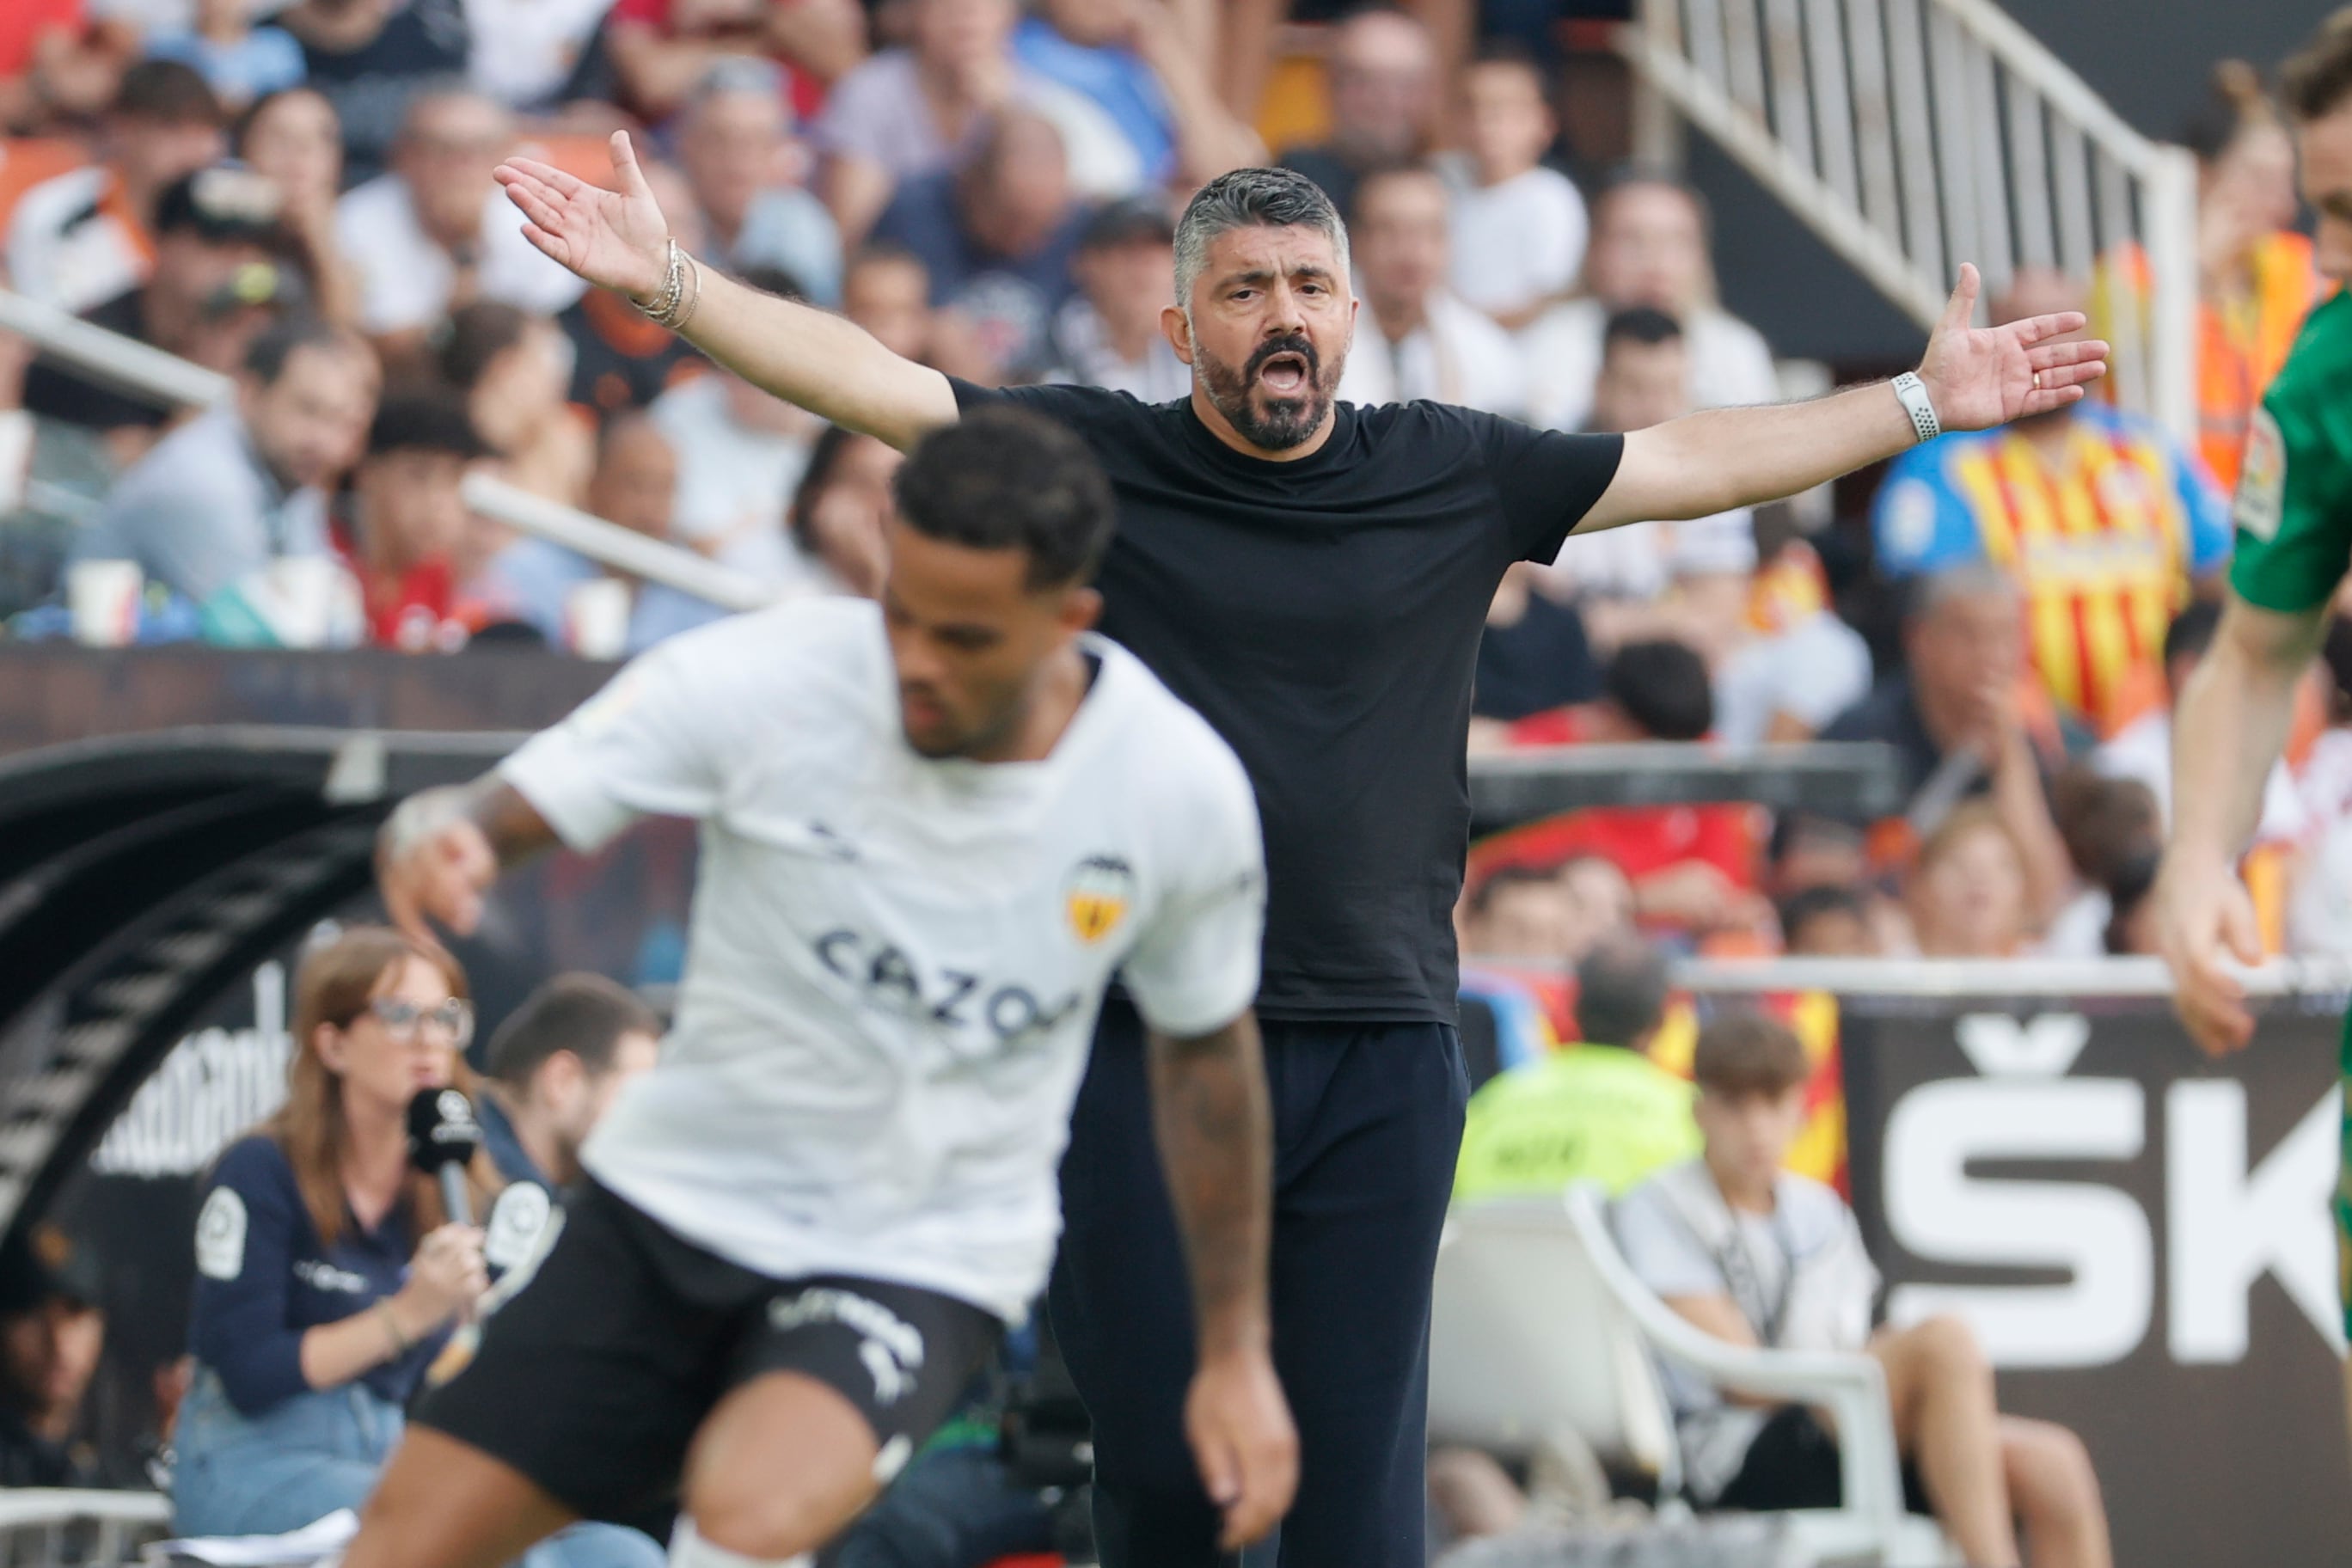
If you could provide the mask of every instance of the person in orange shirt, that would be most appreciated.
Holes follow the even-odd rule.
[[[2029,647],[2033,674],[2061,713],[2104,737],[2163,700],[2162,642],[2172,616],[2189,601],[2195,583],[2218,574],[2231,552],[2231,533],[2224,502],[2200,462],[2155,425],[2104,404],[2087,400],[1992,430],[1946,436],[1901,455],[1891,466],[1875,504],[1873,529],[1878,571],[1898,582],[1975,561],[1991,563],[2017,582],[2026,595]],[[2080,304],[2082,289],[2061,274],[2020,272],[1996,310],[1998,320]]]
[[[2200,173],[2197,222],[2199,290],[2197,374],[2200,457],[2224,490],[2235,489],[2252,415],[2285,360],[2308,310],[2325,289],[2306,237],[2291,230],[2299,212],[2294,145],[2254,66],[2229,59],[2215,66],[2210,99],[2183,129],[2180,139],[2198,157]],[[2148,267],[2145,251],[2129,245],[2104,270],[2091,310],[2093,331],[2112,340],[2129,341],[2135,334],[2120,321],[2116,284],[2137,314],[2137,333],[2147,331]],[[2114,396],[2112,384],[2098,395]]]

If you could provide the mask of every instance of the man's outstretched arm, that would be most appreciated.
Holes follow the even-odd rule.
[[[857,326],[835,315],[755,290],[701,266],[699,300],[680,333],[717,362],[772,394],[827,419],[906,448],[934,426],[955,422],[959,415],[951,387],[940,373],[895,355]],[[666,285],[668,228],[639,168],[626,132],[615,132],[610,142],[616,188],[609,191],[534,160],[515,158],[499,167],[497,177],[525,220],[523,233],[539,249],[588,281],[642,305],[655,300]]]
[[[1271,1117],[1255,1018],[1246,1012],[1222,1029],[1192,1039],[1150,1035],[1150,1071],[1156,1135],[1192,1277],[1199,1360],[1185,1414],[1186,1430],[1210,1495],[1224,1512],[1227,1550],[1264,1536],[1287,1510],[1297,1481],[1297,1437],[1271,1363],[1267,1263],[1271,1236]]]
[[[426,916],[460,936],[470,934],[480,921],[485,894],[500,873],[559,842],[554,829],[517,789],[494,772],[467,784],[422,791],[399,804],[379,832],[376,851],[377,883],[389,917],[397,927],[424,942],[435,942]]]
[[[1705,411],[1626,436],[1616,477],[1576,531],[1583,532],[1639,521],[1706,516],[1798,493],[1905,450],[1917,438],[1910,417],[1889,385],[1881,382],[1801,404]],[[1944,318],[1932,336],[1918,372],[1944,430],[1973,430],[2056,409],[2083,397],[2085,384],[2105,374],[2106,344],[2097,342],[2053,342],[2085,325],[2079,311],[2045,315],[1983,331],[1970,326],[1979,289],[1978,271],[1966,264]]]

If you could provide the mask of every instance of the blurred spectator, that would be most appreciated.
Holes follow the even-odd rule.
[[[1763,930],[1770,919],[1770,907],[1756,889],[1756,847],[1751,813],[1738,805],[1604,807],[1570,814],[1541,836],[1553,854],[1594,854],[1612,861],[1633,884],[1637,916],[1645,923],[1700,933],[1730,929]],[[1704,658],[1684,643],[1659,639],[1630,642],[1617,651],[1605,668],[1601,698],[1587,706],[1524,721],[1512,733],[1521,743],[1695,742],[1706,737],[1713,721],[1713,697]]]
[[[2097,772],[2111,778],[2133,780],[2150,791],[2160,826],[2170,820],[2173,738],[2172,713],[2189,678],[2212,646],[2221,617],[2221,605],[2206,599],[2189,604],[2172,620],[2164,636],[2161,650],[2167,700],[2124,727],[2093,751],[2088,761]],[[2293,839],[2303,830],[2306,821],[2294,776],[2283,762],[2273,766],[2265,787],[2262,813],[2255,837],[2257,842]]]
[[[97,1457],[83,1436],[83,1404],[104,1349],[107,1328],[103,1287],[93,1256],[52,1226],[44,1224],[18,1232],[0,1252],[0,1488],[83,1488],[100,1484]]]
[[[1339,398],[1363,405],[1430,399],[1515,416],[1525,409],[1525,371],[1510,336],[1487,317],[1447,291],[1447,195],[1443,181],[1426,166],[1406,165],[1364,173],[1356,184],[1349,232],[1356,279],[1364,306],[1338,392]]]
[[[1564,431],[1589,428],[1609,317],[1617,312],[1644,306],[1676,319],[1686,339],[1686,407],[1709,407],[1770,403],[1780,395],[1770,350],[1757,330],[1722,310],[1717,300],[1706,208],[1696,192],[1671,180],[1636,175],[1609,186],[1596,205],[1583,280],[1586,296],[1551,309],[1528,328],[1521,342],[1531,370],[1530,422]]]
[[[1874,663],[1862,636],[1834,614],[1819,558],[1804,541],[1790,538],[1743,589],[1738,642],[1717,667],[1717,738],[1731,746],[1803,742],[1869,692]]]
[[[920,363],[931,363],[934,330],[929,304],[929,275],[923,259],[901,245],[870,241],[850,261],[845,273],[842,312],[896,355]]]
[[[1591,630],[1607,647],[1652,633],[1682,634],[1684,628],[1660,614],[1661,603],[1677,576],[1735,573],[1744,581],[1757,563],[1751,512],[1744,508],[1696,520],[1645,523],[1572,537],[1557,562],[1556,575],[1591,606]],[[1602,328],[1601,359],[1588,428],[1600,432],[1625,434],[1665,422],[1691,412],[1688,342],[1676,320],[1658,310],[1637,306],[1609,316]]]
[[[60,121],[79,121],[94,116],[115,97],[123,67],[138,51],[136,29],[118,20],[93,16],[85,0],[20,0],[0,9],[0,135],[43,133]]]
[[[1473,713],[1478,718],[1510,721],[1549,710],[1590,701],[1601,694],[1601,674],[1578,609],[1548,597],[1535,587],[1540,569],[1528,563],[1515,563],[1506,571],[1491,604],[1478,651],[1473,690]]]
[[[480,1231],[448,1221],[435,1179],[409,1170],[405,1110],[419,1087],[471,1087],[462,1055],[473,1021],[451,961],[382,927],[352,926],[305,956],[295,983],[289,1101],[275,1117],[230,1145],[211,1168],[195,1232],[196,1279],[188,1335],[197,1373],[178,1417],[173,1489],[174,1527],[191,1535],[288,1532],[366,1499],[402,1431],[402,1412],[451,1329],[487,1288]],[[476,1213],[498,1184],[488,1157],[478,1153],[467,1173]]]
[[[2352,955],[2352,623],[2339,618],[2329,625],[2322,652],[2328,681],[2327,725],[2314,740],[2299,771],[2296,790],[2303,826],[2300,858],[2285,912],[2284,935],[2288,951],[2301,954]]]
[[[1955,807],[1926,838],[1906,883],[1906,901],[1918,953],[1927,958],[2003,959],[2020,956],[2038,926],[2023,847],[1996,807],[1988,802],[1970,801]]]
[[[2311,240],[2294,230],[2300,211],[2294,148],[2289,131],[2252,65],[2226,59],[2214,67],[2209,100],[2189,120],[2179,139],[2199,159],[2197,227],[2200,300],[2197,350],[2200,456],[2224,492],[2236,489],[2252,418],[2284,363],[2307,313],[2327,287],[2315,266]],[[2150,275],[2145,250],[2127,243],[2100,268],[2092,303],[2092,332],[2111,342],[2144,342],[2155,329],[2149,311]],[[2104,384],[2097,393],[2113,401],[2114,388]]]
[[[1181,23],[1167,0],[1042,0],[1015,30],[1013,54],[1022,67],[1091,101],[1108,119],[1134,156],[1138,184],[1192,188],[1232,169],[1262,161],[1264,148],[1219,100],[1203,64],[1188,44]]]
[[[593,513],[650,538],[674,543],[673,521],[678,488],[678,460],[669,440],[649,414],[631,410],[609,419],[599,436],[596,468],[587,502]],[[624,651],[632,656],[674,635],[719,618],[727,612],[705,600],[661,584],[646,582],[636,585]],[[563,596],[575,583],[597,575],[597,567],[574,556],[583,574],[569,581],[556,580],[541,602],[560,615]]]
[[[343,329],[299,319],[273,326],[254,341],[236,400],[198,416],[159,441],[113,488],[97,521],[75,542],[75,558],[138,561],[148,578],[200,605],[266,570],[275,559],[327,555],[330,550],[324,487],[353,458],[375,406],[377,371],[366,345]]]
[[[2117,899],[2118,889],[2137,898],[2152,881],[2164,843],[2163,824],[2156,796],[2145,784],[2134,779],[2102,778],[2085,768],[2075,768],[2053,782],[2053,816],[2082,886],[2050,925],[2038,949],[2040,956],[2088,959],[2106,955],[2126,900]]]
[[[781,86],[796,113],[811,113],[825,97],[825,86],[851,71],[866,54],[866,23],[863,8],[850,0],[618,0],[604,21],[604,38],[626,105],[648,121],[660,122],[688,104],[695,89],[712,67],[728,58],[765,56],[790,68],[790,79]]]
[[[1439,163],[1451,189],[1451,282],[1454,295],[1516,332],[1567,295],[1582,268],[1590,228],[1585,205],[1573,181],[1540,162],[1559,132],[1541,72],[1531,55],[1507,45],[1492,47],[1471,64],[1462,81],[1465,153],[1445,156]]]
[[[1633,931],[1636,918],[1635,894],[1630,879],[1615,862],[1598,853],[1572,854],[1554,873],[1569,898],[1570,932],[1564,953],[1571,960],[1580,959],[1595,942],[1614,932]]]
[[[1018,63],[1010,44],[1018,12],[1013,0],[910,0],[911,46],[887,49],[861,64],[835,85],[815,133],[828,158],[824,192],[845,242],[861,243],[901,182],[954,171],[974,157],[994,113],[1013,104],[1050,117],[1061,131],[1071,186],[1091,195],[1118,195],[1137,184],[1140,170],[1102,110]],[[1106,153],[1128,157],[1125,181],[1080,165],[1081,160]]]
[[[1569,891],[1552,872],[1535,867],[1505,864],[1477,881],[1465,895],[1460,931],[1461,951],[1476,959],[1522,960],[1556,965],[1566,953],[1571,939],[1572,913]]]
[[[1086,223],[1071,268],[1081,292],[1063,306],[1054,321],[1054,345],[1059,367],[1050,379],[1124,391],[1149,404],[1176,401],[1191,395],[1192,372],[1176,355],[1161,325],[1161,312],[1170,305],[1174,228],[1163,200],[1145,197],[1104,205]]]
[[[814,417],[722,369],[667,391],[651,407],[652,418],[676,452],[679,476],[673,525],[678,542],[781,591],[806,587],[815,570],[785,535],[787,504],[806,467],[820,427]],[[743,281],[773,293],[795,295],[798,286],[787,276],[753,270]]]
[[[1883,955],[1865,897],[1850,887],[1825,883],[1807,888],[1785,899],[1779,907],[1779,919],[1785,954],[1794,957],[1861,958]]]
[[[303,285],[282,266],[290,244],[279,222],[280,196],[273,183],[247,168],[223,163],[181,178],[161,193],[153,222],[154,269],[147,280],[81,313],[86,321],[231,374],[242,364],[247,346],[274,314],[302,303]],[[36,414],[102,431],[135,433],[135,440],[112,442],[120,462],[134,458],[173,414],[153,400],[119,393],[68,363],[45,355],[29,368],[23,405]]]
[[[709,363],[685,341],[655,323],[613,290],[590,288],[555,318],[574,353],[570,400],[599,417],[647,406],[667,388],[702,373]],[[698,208],[682,175],[669,164],[641,159],[640,169],[681,247],[698,257],[709,248]]]
[[[370,641],[405,652],[453,651],[467,640],[457,590],[468,574],[462,560],[470,520],[459,489],[468,464],[488,454],[458,393],[434,389],[387,393],[369,429],[366,451],[353,471],[346,509],[336,518],[335,541],[347,566],[361,585]]]
[[[1963,799],[1986,793],[2024,858],[2035,924],[2053,914],[2064,899],[2071,878],[2065,852],[2051,817],[2044,775],[2066,752],[2064,733],[2044,702],[2036,710],[2024,685],[2025,613],[2021,591],[2000,569],[1980,563],[1943,569],[1919,582],[1903,622],[1903,663],[1867,697],[1821,731],[1825,742],[1875,741],[1891,743],[1898,753],[1908,826],[1914,835],[1930,834]]]
[[[1004,370],[1041,371],[1050,354],[1049,332],[1055,313],[1074,290],[1071,264],[1087,216],[1073,193],[1061,133],[1051,120],[1026,109],[1006,108],[990,118],[969,163],[957,172],[923,175],[902,183],[872,230],[877,240],[904,247],[921,259],[927,268],[931,306],[951,310],[971,323],[990,360]]]
[[[362,328],[382,342],[388,359],[406,359],[421,353],[428,330],[449,312],[478,299],[501,300],[538,314],[552,315],[574,302],[585,287],[577,277],[537,250],[524,237],[517,215],[493,179],[493,170],[515,141],[511,120],[500,106],[469,91],[434,90],[415,99],[394,152],[394,171],[349,192],[338,205],[337,232],[342,250],[359,271]]]
[[[779,73],[766,61],[736,58],[715,65],[679,115],[678,162],[705,226],[698,256],[730,273],[755,267],[779,268],[800,279],[814,302],[829,307],[838,303],[843,262],[839,233],[825,205],[799,182],[797,166],[804,153],[793,142]]]
[[[594,462],[593,437],[566,400],[573,360],[569,341],[552,321],[497,300],[478,300],[454,311],[435,355],[442,379],[464,395],[473,426],[495,458],[490,470],[512,485],[568,506],[581,505]]]
[[[236,155],[277,184],[282,202],[280,219],[301,249],[319,314],[339,323],[357,324],[359,287],[354,270],[342,256],[335,228],[336,206],[341,195],[342,164],[341,134],[332,104],[314,89],[300,86],[257,100],[247,111],[234,132]]]
[[[1699,1143],[1689,1083],[1653,1063],[1648,1053],[1664,1020],[1669,989],[1664,955],[1639,938],[1626,933],[1601,942],[1576,964],[1576,1015],[1581,1040],[1528,1066],[1503,1073],[1476,1091],[1467,1106],[1454,1194],[1456,1204],[1510,1195],[1557,1195],[1581,1181],[1600,1181],[1614,1194],[1664,1167],[1697,1155]]]
[[[1368,171],[1423,156],[1433,139],[1444,84],[1437,53],[1427,28],[1416,18],[1387,5],[1374,5],[1354,12],[1335,29],[1328,59],[1331,122],[1328,136],[1321,144],[1284,149],[1277,161],[1317,182],[1353,223],[1358,208],[1357,183]]]
[[[659,1017],[630,991],[600,974],[561,973],[538,988],[493,1034],[483,1060],[487,1076],[478,1105],[486,1152],[503,1178],[559,1190],[581,1179],[579,1151],[622,1087],[656,1066],[663,1030]]]
[[[283,27],[253,22],[254,0],[196,0],[192,29],[162,33],[147,40],[149,58],[178,60],[197,68],[228,109],[238,111],[260,98],[298,86],[306,75],[301,47]]]
[[[98,162],[39,183],[19,198],[9,222],[5,270],[17,292],[74,313],[116,297],[144,280],[152,270],[153,218],[162,192],[175,182],[218,161],[224,150],[224,113],[217,97],[196,71],[179,62],[150,59],[127,69],[100,128]]]
[[[1784,1168],[1807,1118],[1806,1089],[1813,1071],[1801,1041],[1785,1024],[1756,1012],[1722,1014],[1702,1030],[1694,1055],[1702,1158],[1668,1170],[1618,1201],[1613,1225],[1632,1270],[1671,1308],[1703,1331],[1736,1345],[1811,1352],[1868,1352],[1884,1367],[1909,1508],[1935,1514],[1969,1563],[2018,1563],[2020,1521],[2038,1568],[2107,1568],[2112,1562],[2096,1480],[2081,1441],[2063,1427],[1995,1414],[1991,1372],[1969,1329],[1950,1317],[1872,1331],[1872,1308],[1879,1279],[1853,1215],[1834,1190]],[[1670,1365],[1666,1370],[1691,1498],[1704,1508],[1769,1510],[1836,1507],[1842,1494],[1838,1440],[1811,1408],[1731,1396]]]
[[[2014,574],[2030,596],[2032,667],[2060,710],[2104,735],[2137,716],[2160,697],[2162,670],[2156,654],[2169,619],[2190,597],[2193,578],[2218,577],[2233,543],[2226,506],[2200,465],[2154,424],[2088,399],[1985,432],[1952,434],[1905,453],[1893,461],[1874,505],[1874,535],[1879,570],[1895,580],[1962,562],[1987,561]],[[1993,308],[1996,321],[2082,308],[2081,287],[2058,273],[2026,269]]]
[[[467,67],[467,26],[459,0],[295,0],[275,17],[303,47],[306,85],[322,93],[333,107],[342,133],[347,179],[355,184],[381,174],[417,94],[463,79]]]
[[[817,440],[792,500],[788,520],[793,538],[803,555],[824,569],[825,591],[870,599],[878,598],[888,566],[887,528],[894,513],[892,483],[904,455],[881,439],[839,426],[828,426]]]
[[[463,0],[467,46],[467,83],[475,90],[517,113],[556,113],[572,102],[607,100],[617,95],[599,42],[599,30],[611,5],[608,0]]]

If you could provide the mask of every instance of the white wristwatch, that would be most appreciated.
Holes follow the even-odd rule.
[[[1894,377],[1890,384],[1897,398],[1912,420],[1918,443],[1924,443],[1933,439],[1941,433],[1940,421],[1922,380],[1916,373],[1906,371]]]

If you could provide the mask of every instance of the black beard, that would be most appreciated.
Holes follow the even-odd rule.
[[[1312,437],[1328,414],[1340,367],[1336,364],[1327,383],[1315,345],[1301,333],[1261,343],[1243,366],[1236,368],[1203,352],[1196,353],[1197,369],[1212,403],[1244,440],[1262,449],[1278,451],[1292,449]],[[1307,386],[1302,396],[1269,397],[1261,408],[1249,396],[1267,359],[1285,353],[1297,353],[1306,363]]]

